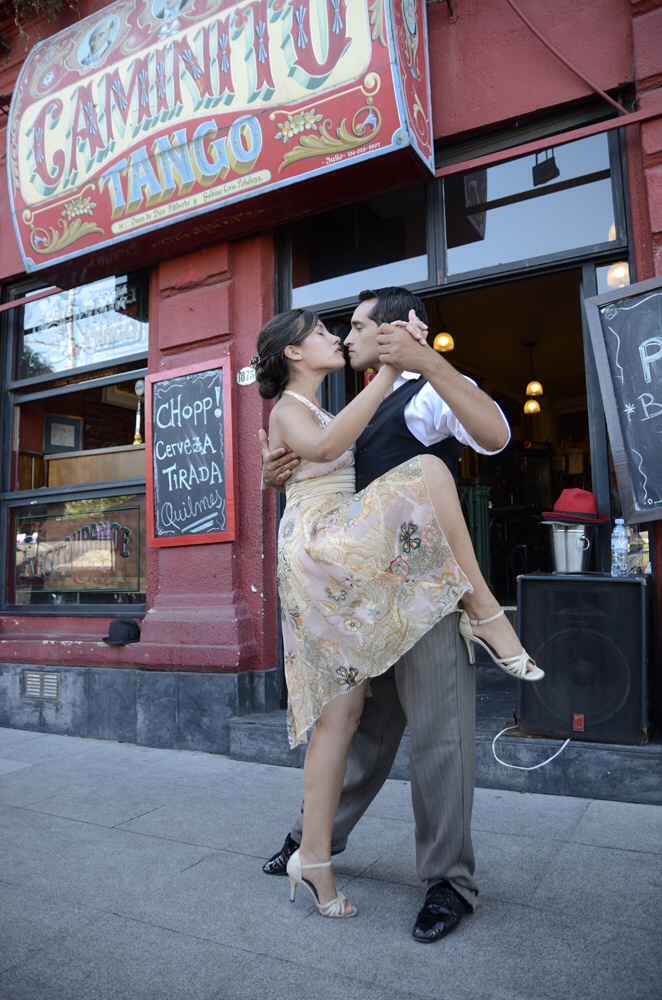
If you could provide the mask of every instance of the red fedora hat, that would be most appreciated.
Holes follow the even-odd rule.
[[[548,520],[602,524],[610,520],[609,515],[599,515],[598,510],[598,504],[596,496],[591,492],[575,488],[563,490],[559,498],[554,505],[553,512],[542,512],[542,517]]]

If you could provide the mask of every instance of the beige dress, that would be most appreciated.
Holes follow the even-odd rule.
[[[287,485],[287,503],[279,528],[278,575],[288,699],[288,733],[291,747],[307,742],[307,735],[327,702],[367,679],[383,673],[420,639],[440,618],[454,610],[463,593],[472,587],[454,558],[434,513],[420,459],[412,458],[356,493],[353,448],[331,463],[300,462]],[[300,395],[286,390],[315,412],[322,427],[333,418]]]

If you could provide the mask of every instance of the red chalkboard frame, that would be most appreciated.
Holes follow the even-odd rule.
[[[231,542],[236,540],[236,483],[234,445],[234,427],[231,359],[226,356],[211,362],[180,367],[146,377],[145,405],[147,522],[148,547],[160,547]],[[225,453],[226,501],[226,516],[227,530],[220,532],[212,532],[207,534],[162,536],[156,534],[155,496],[154,491],[154,436],[153,413],[153,383],[172,380],[194,374],[222,370],[223,382],[223,426]]]

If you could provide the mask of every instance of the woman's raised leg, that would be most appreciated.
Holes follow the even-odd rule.
[[[483,621],[498,616],[493,621],[480,625],[473,625],[469,631],[474,637],[487,643],[500,659],[505,660],[522,656],[524,651],[516,633],[487,584],[479,567],[458,497],[455,483],[447,466],[435,456],[426,455],[420,457],[435,513],[455,558],[472,585],[474,592],[463,595],[462,602],[470,619]],[[530,679],[539,679],[544,674],[527,655],[525,670]],[[513,672],[504,667],[507,673]]]

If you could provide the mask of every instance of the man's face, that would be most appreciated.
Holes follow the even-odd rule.
[[[90,37],[89,44],[90,51],[94,54],[102,48],[109,36],[111,25],[103,23],[95,29]]]
[[[379,347],[376,340],[379,327],[374,320],[369,318],[369,314],[377,303],[377,299],[369,299],[360,303],[354,311],[351,322],[351,330],[344,340],[344,344],[348,352],[350,366],[355,370],[362,371],[371,367],[379,367]]]

